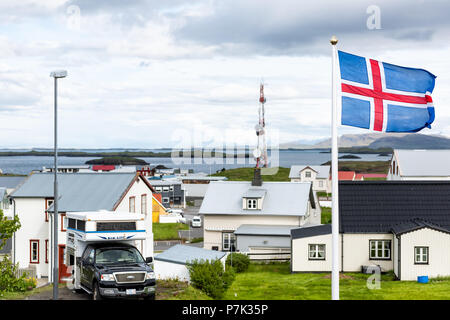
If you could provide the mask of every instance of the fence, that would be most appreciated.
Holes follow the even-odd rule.
[[[30,267],[26,268],[17,268],[16,271],[15,275],[18,279],[19,278],[23,275],[25,275],[26,278],[36,278],[36,268],[34,267]]]

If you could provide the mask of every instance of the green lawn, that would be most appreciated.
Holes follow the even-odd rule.
[[[176,240],[180,239],[178,234],[178,230],[189,230],[189,225],[181,223],[153,223],[153,226],[154,240]]]
[[[211,175],[214,176],[223,176],[227,177],[231,181],[252,181],[254,174],[254,168],[234,168],[236,169],[231,169],[218,173]],[[285,181],[290,182],[289,175],[290,168],[279,167],[277,173],[272,175],[265,175],[262,170],[262,177],[263,181]]]
[[[331,208],[329,207],[321,207],[321,223],[324,224],[330,224],[331,222]]]
[[[251,264],[248,271],[237,275],[236,279],[225,295],[223,299],[238,300],[265,300],[269,299],[276,300],[296,300],[300,299],[311,300],[327,300],[331,298],[331,284],[330,275],[325,273],[302,273],[290,274],[289,263],[284,264],[271,264],[265,265]],[[368,276],[360,273],[346,273],[340,283],[340,298],[344,300],[381,300],[422,299],[426,300],[445,299],[450,299],[450,279],[432,280],[427,284],[422,284],[412,281],[395,281],[392,274],[382,274],[381,289],[369,290],[366,285]]]

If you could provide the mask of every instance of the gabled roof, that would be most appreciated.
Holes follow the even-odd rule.
[[[428,228],[436,230],[443,232],[450,233],[450,230],[429,222],[425,220],[419,219],[412,219],[412,220],[404,222],[404,223],[397,224],[392,227],[391,230],[394,234],[399,235],[409,232],[415,231],[424,228]]]
[[[27,177],[21,176],[0,176],[0,187],[4,187],[8,189],[14,189],[22,183],[26,178]]]
[[[304,216],[306,214],[309,201],[314,208],[315,207],[314,198],[310,182],[264,182],[261,187],[252,186],[251,182],[243,181],[212,181],[209,185],[205,194],[199,213],[204,214],[254,215]],[[242,198],[248,193],[249,189],[257,189],[266,191],[261,210],[244,210],[242,207]]]
[[[60,198],[58,204],[58,211],[67,212],[109,210],[114,210],[116,205],[120,202],[135,180],[139,177],[133,173],[62,173],[58,175],[58,187]],[[53,185],[54,181],[54,173],[34,173],[17,189],[11,193],[11,197],[16,198],[52,198],[54,195]],[[148,185],[147,179],[141,179]],[[52,212],[52,207],[47,210]]]
[[[407,223],[415,219],[419,219],[444,229],[450,229],[450,181],[410,181],[366,181],[362,182],[354,181],[345,181],[339,182],[339,198],[340,232],[347,233],[390,233],[395,226]]]
[[[154,259],[156,260],[175,263],[180,264],[189,264],[195,260],[212,261],[220,259],[224,257],[226,253],[221,251],[209,250],[201,248],[179,244],[174,246],[159,254],[155,255]]]
[[[290,170],[289,177],[290,178],[300,178],[300,172],[304,170],[305,168],[309,168],[317,172],[317,178],[321,178],[328,179],[330,175],[330,166],[328,165],[319,166],[303,165],[293,165]]]
[[[338,171],[338,180],[342,181],[349,180],[349,181],[353,181],[356,175],[356,172],[354,171]]]
[[[394,149],[393,155],[397,160],[401,176],[433,177],[450,177],[450,149],[440,150],[412,150]]]

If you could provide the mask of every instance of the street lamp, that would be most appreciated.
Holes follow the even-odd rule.
[[[67,71],[63,70],[59,70],[57,71],[51,72],[50,77],[54,77],[54,198],[53,229],[53,291],[53,300],[58,300],[58,282],[59,278],[58,273],[58,207],[58,188],[57,173],[58,169],[57,164],[57,78],[65,78],[67,75]]]

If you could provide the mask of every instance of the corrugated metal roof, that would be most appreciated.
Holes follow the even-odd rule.
[[[251,185],[251,182],[243,181],[212,181],[209,185],[205,194],[199,213],[202,214],[232,214],[255,215],[274,215],[297,216],[304,216],[306,213],[309,199],[313,199],[312,191],[310,182],[264,182],[260,188]],[[242,199],[249,189],[264,189],[266,192],[261,210],[244,210],[242,207]]]
[[[432,176],[441,177],[450,177],[450,149],[440,150],[411,150],[395,149],[394,154],[397,159],[401,176],[434,177]]]
[[[129,173],[62,173],[58,175],[58,187],[60,198],[58,204],[58,211],[67,212],[106,210],[113,210],[114,205],[120,198],[135,177],[135,174]],[[54,177],[54,173],[35,173],[30,176],[22,185],[10,195],[15,198],[28,197],[35,197],[40,198],[53,197],[54,193],[53,189]]]
[[[319,166],[303,165],[293,165],[290,170],[289,177],[290,178],[300,178],[300,172],[304,170],[307,166],[308,167],[317,172],[317,178],[323,178],[328,179],[330,175],[330,166],[328,165]]]
[[[250,198],[262,198],[266,195],[267,191],[268,190],[263,189],[251,188],[244,193],[243,197]]]
[[[242,225],[233,233],[236,235],[254,235],[277,236],[290,236],[291,230],[299,226],[295,226],[279,225],[280,226],[272,225]]]
[[[188,264],[196,260],[212,261],[217,260],[223,258],[226,254],[225,252],[210,250],[205,249],[192,246],[180,245],[176,245],[159,254],[155,255],[154,259],[156,260],[175,263],[182,264]]]
[[[4,187],[8,189],[15,189],[20,183],[26,179],[26,177],[20,176],[21,177],[17,177],[11,176],[13,177],[5,176],[0,176],[0,187]]]

